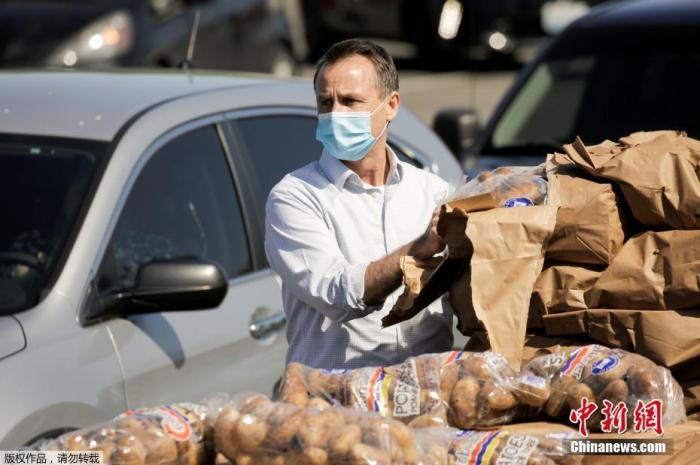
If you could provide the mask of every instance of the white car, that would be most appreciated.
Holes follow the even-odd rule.
[[[270,188],[286,173],[319,157],[322,148],[314,138],[316,115],[310,81],[279,81],[257,77],[153,72],[55,72],[7,71],[0,73],[0,187],[3,214],[0,245],[0,451],[17,448],[44,437],[106,420],[127,409],[183,400],[196,401],[213,392],[270,391],[283,370],[286,348],[279,279],[268,268],[263,250],[265,199]],[[400,157],[455,182],[462,178],[459,165],[437,136],[404,108],[391,126],[390,142]]]

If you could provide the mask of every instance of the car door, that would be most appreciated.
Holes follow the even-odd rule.
[[[229,156],[220,138],[221,128],[212,120],[182,128],[158,141],[144,156],[143,168],[132,173],[133,183],[117,221],[99,271],[98,286],[101,295],[130,289],[140,266],[153,260],[198,259],[217,263],[226,274],[229,284],[227,295],[218,309],[152,313],[109,321],[123,368],[128,407],[148,406],[175,401],[197,401],[214,392],[260,391],[268,394],[283,371],[286,344],[277,332],[283,322],[266,320],[251,332],[251,320],[281,310],[280,286],[269,282],[265,272],[256,272],[256,264],[250,248],[252,233],[245,223],[239,192],[233,180]]]

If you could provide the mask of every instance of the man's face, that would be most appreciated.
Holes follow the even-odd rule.
[[[372,132],[376,135],[381,132],[387,121],[393,119],[398,107],[398,93],[392,92],[387,100],[387,104],[380,106],[384,100],[379,90],[378,79],[374,66],[370,60],[360,55],[353,55],[323,67],[319,73],[315,85],[317,108],[319,114],[330,112],[349,112],[378,110],[372,115]]]

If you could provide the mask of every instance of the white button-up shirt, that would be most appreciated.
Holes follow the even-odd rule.
[[[382,330],[381,320],[391,310],[404,286],[389,295],[382,305],[368,306],[363,302],[365,269],[370,264],[425,233],[435,207],[444,200],[449,190],[448,184],[438,176],[403,162],[388,148],[390,167],[386,184],[378,187],[367,184],[341,162],[324,151],[320,159],[285,176],[272,190],[267,200],[265,250],[270,266],[282,279],[282,295],[287,324],[288,362],[300,362],[316,368],[350,368],[396,364],[413,355],[450,350],[452,345],[452,310],[446,298],[439,299],[411,320]]]

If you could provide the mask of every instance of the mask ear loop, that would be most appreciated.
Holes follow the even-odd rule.
[[[388,127],[390,121],[388,120],[387,120],[382,130],[375,138],[375,141],[382,137],[384,133]],[[383,101],[370,113],[372,115],[383,105],[386,103],[390,95],[387,95]]]

